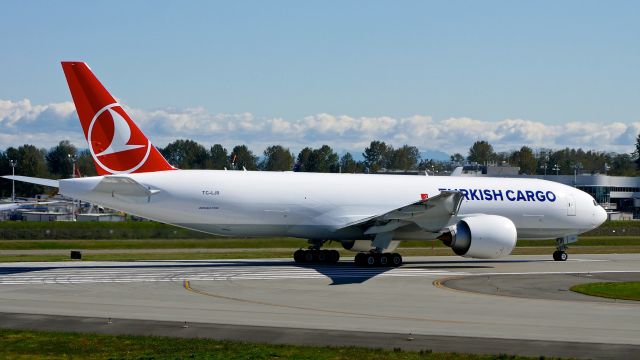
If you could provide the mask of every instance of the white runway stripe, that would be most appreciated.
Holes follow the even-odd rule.
[[[82,266],[75,268],[66,267],[52,269],[32,267],[18,268],[0,267],[0,285],[56,284],[105,283],[158,282],[180,281],[187,280],[196,281],[261,280],[292,279],[325,279],[385,277],[434,277],[460,275],[467,275],[467,273],[413,268],[398,268],[394,269],[376,268],[361,268],[342,266],[326,266],[313,268],[281,265],[273,266],[240,266],[229,264],[217,264],[210,266],[198,266],[181,264],[177,265],[166,264],[153,266],[132,264],[120,267],[100,267],[90,268]]]

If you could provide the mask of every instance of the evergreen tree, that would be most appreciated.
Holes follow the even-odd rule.
[[[243,170],[244,167],[247,170],[257,170],[257,162],[258,158],[250,151],[246,145],[238,145],[234,147],[230,156],[232,160],[232,166],[237,170]]]
[[[75,146],[71,144],[68,140],[59,141],[59,144],[48,151],[46,155],[46,163],[50,173],[58,178],[69,178],[73,176],[73,162],[76,161],[77,150]]]
[[[481,140],[483,141],[477,141],[470,147],[469,151],[468,160],[471,162],[475,162],[482,165],[494,160],[495,156],[495,153],[492,146],[487,141]]]
[[[365,148],[363,155],[365,165],[369,172],[373,173],[377,172],[381,169],[387,167],[390,155],[393,150],[393,148],[387,145],[383,142],[375,140],[371,142],[369,147]]]
[[[327,145],[323,145],[318,149],[314,149],[310,154],[307,162],[306,167],[303,171],[312,172],[338,172],[339,168],[339,158],[337,154]]]
[[[287,149],[279,145],[275,145],[267,148],[264,152],[265,157],[261,165],[261,169],[269,171],[291,171],[294,163],[294,157],[287,147]]]
[[[418,163],[420,159],[420,153],[417,147],[413,146],[405,145],[397,149],[389,151],[389,158],[387,166],[388,169],[396,170],[400,170],[407,171],[413,169],[417,169]]]
[[[162,154],[169,163],[174,166],[181,169],[202,169],[206,168],[207,162],[209,159],[209,153],[204,146],[192,140],[177,140],[167,145],[164,149],[160,150]]]
[[[220,144],[216,144],[211,147],[210,152],[210,157],[207,168],[219,170],[228,169],[230,168],[229,156],[226,148],[225,148]]]

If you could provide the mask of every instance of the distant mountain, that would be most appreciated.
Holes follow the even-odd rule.
[[[425,149],[420,152],[421,159],[425,160],[432,159],[438,161],[449,161],[450,159],[450,154],[446,153],[442,151],[430,149]]]

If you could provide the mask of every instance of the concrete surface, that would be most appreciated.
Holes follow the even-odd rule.
[[[456,257],[422,257],[405,259],[407,264],[397,269],[359,268],[346,261],[336,265],[298,266],[289,261],[277,260],[154,261],[122,262],[0,263],[0,312],[7,314],[35,314],[107,319],[107,318],[166,322],[229,325],[286,329],[304,329],[309,339],[328,333],[348,332],[344,339],[378,338],[379,334],[397,334],[400,338],[424,336],[426,347],[436,339],[458,346],[456,351],[487,352],[532,355],[585,357],[585,353],[575,349],[605,349],[588,357],[606,358],[606,353],[619,357],[640,346],[640,305],[632,302],[613,302],[603,299],[580,299],[555,296],[576,279],[586,282],[594,279],[636,279],[640,271],[640,254],[618,255],[574,255],[566,262],[549,261],[549,256],[513,256],[499,260],[469,260]],[[536,347],[540,353],[529,353],[532,348],[524,345],[532,340],[552,345]],[[471,341],[460,342],[461,337],[478,339]],[[501,289],[493,295],[491,287]]]

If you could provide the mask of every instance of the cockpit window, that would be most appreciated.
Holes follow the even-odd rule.
[[[594,206],[598,206],[598,205],[595,199],[593,201]]]

